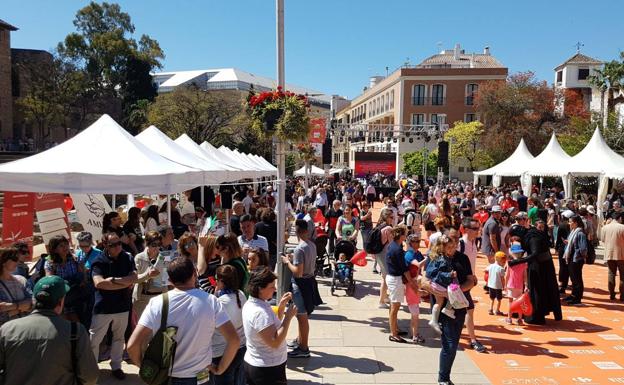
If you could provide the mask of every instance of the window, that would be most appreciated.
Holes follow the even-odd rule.
[[[578,73],[578,80],[586,80],[589,76],[589,69],[587,68],[579,68]]]
[[[477,115],[473,113],[466,113],[464,117],[464,121],[465,123],[469,123],[475,121],[477,121]]]
[[[445,100],[444,93],[444,85],[442,84],[434,84],[432,87],[431,97],[432,103],[432,105],[444,105],[445,103],[444,98]]]
[[[476,94],[478,90],[478,84],[467,84],[466,89],[466,105],[474,105],[474,99]]]
[[[412,114],[412,125],[421,125],[424,123],[425,115],[423,114]]]
[[[390,103],[389,93],[386,93],[386,98],[385,109],[387,112],[390,108],[389,101]]]
[[[458,169],[459,172],[464,172],[465,168],[463,166],[459,166]]]
[[[382,95],[381,98],[381,112],[382,114],[385,110],[385,96]]]
[[[376,101],[373,101],[372,104],[372,111],[371,111],[373,116],[376,115],[376,108],[377,104]]]
[[[446,114],[431,114],[431,118],[430,121],[432,124],[439,125],[445,124],[446,118]]]
[[[394,105],[394,90],[392,90],[390,94],[390,109],[393,109]]]
[[[381,111],[381,102],[379,97],[378,96],[376,103],[377,107],[376,108],[376,114],[379,114]]]
[[[426,91],[426,86],[422,84],[418,84],[413,86],[413,105],[424,105],[425,103]]]
[[[557,71],[556,76],[556,82],[558,83],[562,83],[562,70],[558,70],[560,71]]]
[[[373,112],[372,106],[372,102],[369,102],[368,105],[368,116],[369,118],[372,117],[372,110]]]

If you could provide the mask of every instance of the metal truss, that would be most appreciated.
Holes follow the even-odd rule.
[[[344,137],[350,142],[355,141],[380,142],[400,139],[404,142],[407,137],[411,143],[414,139],[428,142],[433,139],[438,140],[442,138],[444,133],[449,130],[449,124],[444,124],[426,123],[414,125],[400,124],[380,124],[354,123],[348,124],[336,123],[332,123],[329,131],[332,136],[339,138],[341,143]]]

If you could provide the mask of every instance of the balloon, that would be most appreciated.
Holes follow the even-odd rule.
[[[512,302],[510,309],[510,313],[521,313],[525,315],[531,315],[533,310],[531,300],[528,292],[526,292],[519,297],[519,298]]]
[[[138,208],[142,209],[144,208],[146,204],[145,200],[141,199],[142,200],[138,200],[135,202],[135,206]]]
[[[64,204],[66,211],[70,211],[73,207],[74,206],[72,198],[70,196],[66,196],[64,199]]]
[[[366,258],[367,254],[365,250],[358,251],[349,261],[356,265],[362,267],[367,265],[367,261]]]
[[[408,187],[408,183],[407,179],[404,179],[400,180],[399,184],[402,189],[406,189]]]
[[[314,223],[325,223],[326,220],[321,210],[317,210],[314,218],[313,219]]]

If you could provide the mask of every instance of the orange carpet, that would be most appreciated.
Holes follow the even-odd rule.
[[[493,385],[529,385],[624,384],[624,304],[618,301],[610,301],[607,287],[607,267],[598,264],[584,266],[583,273],[585,288],[583,304],[574,306],[562,305],[563,321],[555,322],[551,314],[545,326],[528,326],[509,325],[504,322],[506,317],[489,315],[489,296],[482,290],[483,282],[471,292],[476,303],[475,320],[477,337],[490,351],[486,354],[476,353],[467,346],[465,331],[462,340],[464,349]],[[480,255],[476,266],[481,280],[488,260]],[[508,303],[504,300],[500,310],[507,314]],[[555,260],[556,267],[559,261]]]

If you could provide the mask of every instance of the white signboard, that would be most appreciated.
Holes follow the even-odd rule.
[[[71,194],[71,195],[79,222],[83,225],[85,231],[90,232],[95,240],[100,239],[102,232],[102,224],[104,215],[109,212],[113,211],[112,209],[102,194]]]

